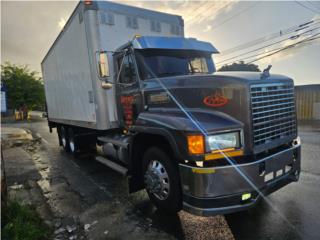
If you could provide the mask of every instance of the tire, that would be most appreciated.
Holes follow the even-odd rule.
[[[177,167],[167,153],[164,152],[161,148],[155,147],[150,147],[145,153],[143,159],[143,172],[145,187],[150,199],[158,209],[164,210],[167,214],[175,214],[181,210],[182,206],[181,188],[179,175]]]
[[[74,129],[70,127],[69,129],[68,127],[68,142],[70,153],[74,156],[76,156],[80,149],[79,143],[79,139],[78,139],[75,137],[75,133]]]
[[[70,152],[69,144],[69,140],[67,130],[64,126],[61,126],[60,128],[60,132],[59,130],[60,134],[61,142],[62,146],[66,152]]]

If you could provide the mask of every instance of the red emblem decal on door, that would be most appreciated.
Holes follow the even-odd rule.
[[[221,107],[227,104],[228,102],[228,98],[224,97],[221,92],[216,91],[213,95],[210,95],[204,98],[203,103],[208,106],[211,107]]]

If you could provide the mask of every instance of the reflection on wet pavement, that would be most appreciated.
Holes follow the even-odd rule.
[[[232,235],[223,216],[218,216],[207,218],[194,216],[183,211],[176,215],[169,216],[156,209],[151,203],[145,191],[142,191],[128,195],[127,179],[103,165],[95,161],[93,155],[82,155],[76,158],[70,156],[59,147],[56,134],[49,134],[45,123],[37,123],[26,126],[34,133],[46,140],[29,149],[30,154],[41,176],[38,182],[49,204],[58,218],[76,218],[80,221],[88,239],[137,239],[233,239]]]

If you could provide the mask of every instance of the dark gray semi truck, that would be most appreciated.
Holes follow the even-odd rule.
[[[127,177],[130,192],[146,189],[151,200],[159,208],[171,213],[184,209],[194,214],[207,216],[244,210],[253,206],[263,197],[297,180],[300,172],[300,142],[298,137],[293,80],[285,76],[258,72],[217,72],[211,55],[219,52],[210,43],[184,37],[182,17],[113,3],[84,1],[79,3],[66,25],[41,63],[45,84],[49,129],[57,128],[60,146],[73,155],[101,146],[103,154],[98,154],[95,159]]]

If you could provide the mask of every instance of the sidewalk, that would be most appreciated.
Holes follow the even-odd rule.
[[[40,157],[37,153],[41,144],[41,139],[33,138],[30,131],[19,128],[3,127],[1,130],[2,147],[5,173],[6,173],[6,181],[8,192],[8,201],[16,201],[24,206],[34,208],[44,222],[53,232],[52,239],[66,240],[73,239],[85,239],[84,233],[78,222],[71,216],[67,218],[61,218],[56,215],[48,202],[49,201],[48,197],[41,187],[41,183],[47,178],[42,173],[49,170],[47,167],[42,167],[40,161]]]
[[[52,218],[52,215],[47,206],[40,187],[38,186],[37,182],[41,177],[30,155],[23,149],[37,140],[32,137],[30,132],[21,128],[5,127],[1,127],[1,136],[4,165],[6,176],[6,181],[8,192],[8,196],[9,200],[17,200],[24,205],[34,205],[42,218],[45,219]]]
[[[33,139],[31,134],[30,132],[20,128],[6,127],[1,127],[1,140],[6,141],[26,140],[31,140]]]

